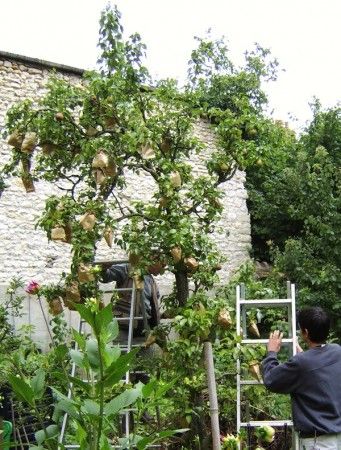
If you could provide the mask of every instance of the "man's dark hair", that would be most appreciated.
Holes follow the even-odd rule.
[[[301,330],[307,329],[308,333],[308,336],[311,341],[315,343],[321,343],[325,342],[328,336],[330,328],[330,319],[328,315],[322,308],[318,307],[309,307],[301,310],[298,315],[298,322]]]

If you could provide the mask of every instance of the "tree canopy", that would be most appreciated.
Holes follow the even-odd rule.
[[[180,88],[174,80],[152,80],[143,62],[145,48],[139,35],[135,34],[124,40],[119,10],[108,8],[103,12],[100,23],[100,71],[87,72],[79,85],[52,76],[45,96],[36,103],[29,99],[12,107],[7,116],[8,142],[13,146],[12,159],[2,170],[2,176],[20,175],[28,191],[33,190],[35,180],[45,180],[61,187],[63,195],[49,197],[39,223],[49,238],[71,243],[73,256],[70,274],[66,275],[65,284],[76,283],[82,297],[96,295],[96,282],[78,283],[78,268],[92,264],[97,243],[103,236],[121,246],[134,260],[136,274],[143,274],[157,251],[160,258],[175,275],[176,283],[174,300],[179,305],[184,305],[188,297],[188,277],[192,277],[197,289],[211,287],[216,279],[215,274],[221,258],[210,237],[214,225],[222,210],[219,186],[232,177],[237,169],[243,169],[258,162],[264,153],[271,151],[272,142],[282,131],[262,112],[267,99],[261,87],[262,79],[275,78],[276,62],[270,59],[268,51],[259,47],[247,54],[245,66],[237,69],[230,61],[224,40],[214,41],[200,39],[189,63],[189,78],[185,87]],[[204,151],[205,144],[193,135],[193,126],[199,117],[209,120],[217,136],[217,149],[207,158],[205,175],[195,176],[189,163],[192,154]],[[147,201],[126,202],[123,195],[129,172],[152,177],[155,187],[152,198]]]

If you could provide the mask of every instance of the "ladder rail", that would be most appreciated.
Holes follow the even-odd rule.
[[[245,285],[236,285],[236,332],[237,336],[241,336],[241,340],[237,345],[238,350],[243,345],[267,344],[268,339],[247,339],[247,326],[246,315],[247,309],[251,308],[266,307],[270,308],[275,307],[287,307],[288,317],[288,338],[284,338],[281,342],[285,345],[289,345],[292,355],[295,355],[297,350],[296,331],[296,308],[295,285],[288,281],[287,284],[287,298],[283,299],[258,299],[246,300],[245,295]],[[243,380],[241,376],[241,366],[240,359],[238,356],[237,361],[237,373],[236,377],[237,391],[236,395],[237,411],[236,410],[237,431],[239,434],[241,427],[257,427],[266,424],[273,426],[290,426],[293,430],[292,436],[293,446],[292,448],[298,450],[299,446],[298,436],[293,427],[294,425],[292,420],[288,420],[246,421],[242,421],[241,414],[241,392],[242,386],[251,385],[264,385],[263,381],[249,380]]]
[[[58,444],[62,444],[64,439],[67,424],[68,418],[68,413],[65,413],[63,417],[62,425],[61,430],[58,441]],[[76,368],[76,363],[72,361],[70,376],[73,377],[75,376]],[[69,399],[71,399],[72,395],[73,382],[70,382],[69,385],[67,397]],[[84,320],[80,317],[79,325],[78,327],[78,331],[81,335],[83,328]],[[78,344],[76,341],[73,349],[78,350]]]
[[[237,432],[239,433],[241,426],[241,412],[240,408],[241,400],[241,380],[240,373],[241,367],[239,358],[237,358],[237,391],[236,395],[237,407],[237,412],[236,416],[237,422]],[[241,327],[240,322],[240,287],[241,286],[237,285],[236,290],[236,332],[237,336],[240,336]],[[238,342],[237,346],[238,352],[240,348],[240,344]]]

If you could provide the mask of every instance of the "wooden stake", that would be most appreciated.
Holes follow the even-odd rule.
[[[220,440],[219,417],[218,402],[217,397],[216,386],[213,357],[212,346],[211,342],[207,341],[204,344],[205,363],[207,380],[209,397],[210,407],[210,411],[212,434],[212,450],[220,450],[221,448]]]

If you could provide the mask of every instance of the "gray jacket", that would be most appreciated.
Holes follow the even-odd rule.
[[[341,347],[336,344],[326,344],[325,346],[313,348],[294,356],[287,362],[280,364],[276,352],[269,352],[262,363],[264,385],[271,391],[291,395],[293,420],[295,429],[304,437],[324,434],[341,433]]]
[[[158,309],[158,305],[156,304],[154,305],[158,299],[160,295],[156,284],[154,280],[152,275],[144,275],[144,287],[142,293],[142,298],[144,302],[146,312],[149,318],[153,317],[152,310],[153,306]],[[105,271],[102,275],[102,281],[105,283],[109,282],[116,281],[117,288],[126,287],[126,281],[130,278],[129,269],[129,264],[125,263],[123,264],[117,264],[113,265]],[[157,310],[157,315],[159,312]]]

